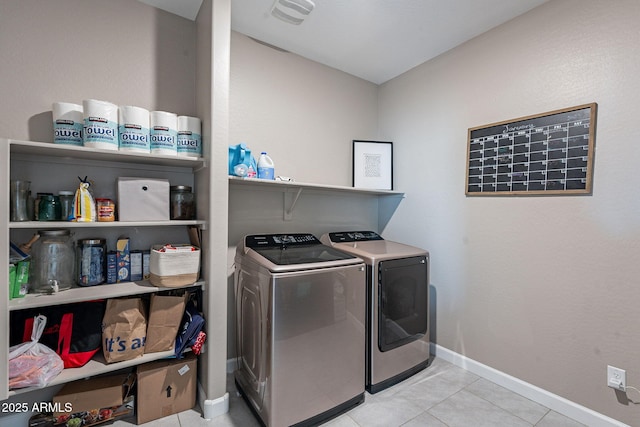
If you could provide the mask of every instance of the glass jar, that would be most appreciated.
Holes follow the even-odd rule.
[[[61,208],[61,221],[71,221],[70,217],[74,217],[73,207],[75,196],[74,192],[70,191],[59,191],[58,194],[60,200]]]
[[[111,199],[105,198],[97,198],[96,201],[97,220],[100,222],[111,222],[115,221],[115,203]]]
[[[28,201],[30,193],[30,181],[18,180],[10,180],[10,220],[13,222],[30,220],[28,213]]]
[[[38,230],[39,239],[33,244],[31,253],[32,257],[30,273],[30,282],[32,290],[39,293],[54,293],[71,288],[74,282],[75,256],[73,242],[71,238],[71,234],[69,230]]]
[[[40,200],[38,206],[38,221],[56,221],[60,220],[61,216],[61,205],[59,196],[56,196],[50,193],[44,193],[40,195]]]
[[[170,187],[170,219],[175,220],[188,220],[195,219],[196,217],[195,195],[190,186],[185,186],[179,185]]]
[[[101,284],[106,281],[106,239],[80,239],[77,243],[77,283],[81,286],[93,286]]]

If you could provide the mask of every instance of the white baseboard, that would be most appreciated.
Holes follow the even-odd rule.
[[[200,383],[198,383],[198,398],[200,407],[202,411],[202,415],[205,420],[210,420],[229,411],[229,394],[227,393],[220,397],[216,399],[205,399],[206,395]]]
[[[483,364],[431,342],[431,351],[435,356],[451,363],[525,397],[548,408],[584,424],[590,426],[630,427],[630,426],[554,394]]]

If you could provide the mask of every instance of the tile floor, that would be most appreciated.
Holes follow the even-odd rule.
[[[436,358],[428,368],[401,383],[373,395],[365,393],[365,402],[346,413],[324,424],[323,427],[394,427],[398,426],[411,427],[579,427],[584,425],[562,415],[443,360]],[[260,425],[236,390],[232,375],[228,375],[228,386],[230,401],[230,409],[228,413],[209,421],[202,419],[198,408],[145,424],[146,427],[171,427],[175,426],[204,427],[256,427]],[[122,420],[114,423],[114,427],[130,427],[134,421]]]

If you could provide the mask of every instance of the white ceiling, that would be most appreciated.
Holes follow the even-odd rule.
[[[249,36],[312,60],[343,71],[377,84],[383,83],[426,61],[549,0],[314,0],[315,8],[301,25],[287,24],[269,14],[275,0],[231,0],[232,10],[232,29]],[[196,17],[202,0],[139,0],[192,20]]]

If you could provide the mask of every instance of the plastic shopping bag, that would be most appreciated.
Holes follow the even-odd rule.
[[[51,349],[44,345],[38,342],[45,328],[47,320],[45,316],[39,315],[34,320],[31,337],[31,341],[23,343],[10,347],[9,352],[9,388],[12,389],[28,387],[44,387],[64,369],[64,364],[60,356]]]

